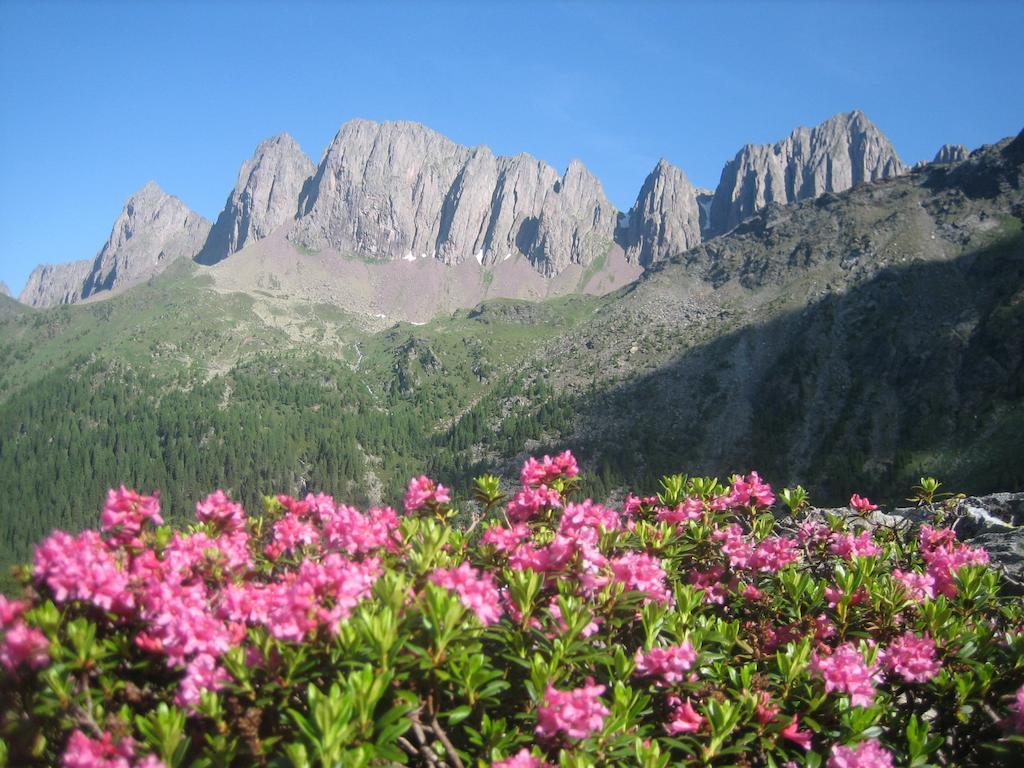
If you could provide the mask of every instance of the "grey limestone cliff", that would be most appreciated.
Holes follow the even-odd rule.
[[[770,203],[787,204],[826,193],[842,191],[860,183],[903,174],[906,169],[888,139],[860,110],[838,114],[813,128],[797,128],[785,139],[774,144],[745,145],[724,168],[711,206],[710,228],[713,234],[722,234]]]
[[[527,257],[541,274],[554,275],[573,263],[585,264],[602,255],[612,243],[617,213],[605,196],[599,181],[577,160],[561,176],[550,166],[526,155],[499,158],[486,147],[466,148],[423,126],[414,123],[353,120],[343,125],[300,196],[299,219],[288,236],[295,242],[312,249],[328,248],[380,260],[435,258],[451,264],[474,258],[482,264],[492,264],[518,253]]]
[[[261,143],[250,158],[241,167],[236,184],[196,260],[204,264],[212,264],[264,237],[283,224],[294,219],[298,206],[299,195],[306,180],[313,175],[316,167],[294,139],[285,132]]]
[[[128,199],[115,222],[108,240],[96,258],[91,271],[83,286],[82,297],[86,298],[100,292],[128,287],[143,281],[157,274],[178,258],[191,259],[200,249],[210,230],[210,223],[188,208],[181,200],[166,193],[155,182],[149,182]]]
[[[646,179],[617,236],[629,260],[637,262],[645,267],[668,256],[685,251],[701,242],[701,191],[694,186],[682,170],[662,159]]]
[[[33,271],[20,298],[23,303],[39,307],[75,303],[99,293],[127,288],[158,274],[177,258],[191,259],[200,249],[210,230],[210,223],[188,208],[177,198],[167,194],[152,181],[128,198],[112,229],[110,236],[95,259],[55,265],[41,265]]]
[[[4,281],[0,281],[0,295],[11,297],[11,293],[9,288]]]
[[[18,298],[20,302],[36,307],[45,307],[73,303],[81,300],[83,285],[92,268],[93,260],[82,260],[73,262],[51,265],[39,265],[31,272],[25,287]]]
[[[966,160],[970,153],[967,147],[961,144],[944,144],[937,152],[932,162],[939,164],[950,164]]]

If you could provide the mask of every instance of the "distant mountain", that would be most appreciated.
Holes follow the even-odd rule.
[[[607,199],[599,180],[575,159],[563,173],[528,155],[496,156],[486,147],[464,147],[417,123],[352,120],[342,126],[316,167],[292,138],[284,133],[262,142],[242,168],[214,227],[151,183],[131,197],[95,262],[38,267],[22,294],[22,300],[35,306],[69,303],[114,292],[152,277],[179,257],[217,268],[210,274],[225,288],[264,295],[276,285],[281,298],[316,299],[364,314],[418,321],[495,297],[538,299],[574,292],[601,293],[615,290],[655,264],[719,236],[772,203],[786,204],[906,172],[889,141],[860,111],[838,114],[813,129],[801,128],[774,145],[747,145],[725,167],[716,191],[696,189],[683,170],[662,159],[646,179],[628,213],[619,213]]]
[[[938,164],[950,164],[966,160],[970,153],[967,147],[961,144],[945,144],[937,152],[932,162]]]
[[[9,288],[4,281],[0,281],[0,295],[10,297],[11,293]]]
[[[326,248],[380,260],[431,258],[450,265],[473,260],[488,266],[517,255],[525,256],[537,271],[547,276],[558,274],[571,264],[588,265],[612,245],[617,212],[606,198],[599,181],[578,161],[573,161],[562,176],[550,166],[527,155],[499,158],[486,147],[466,148],[421,125],[409,122],[376,123],[355,119],[342,126],[301,195],[298,220],[287,237],[309,250]]]
[[[119,291],[137,284],[162,272],[170,263],[180,258],[190,259],[199,251],[210,229],[210,223],[189,209],[177,198],[167,194],[153,182],[149,182],[128,198],[113,226],[110,236],[94,260],[35,268],[19,300],[33,306],[50,306],[77,302],[101,293]]]
[[[647,267],[667,256],[685,251],[701,242],[701,207],[698,199],[700,192],[690,181],[682,170],[662,159],[646,179],[618,234],[618,238],[625,251],[627,259]]]
[[[253,156],[241,166],[236,185],[195,261],[204,264],[213,264],[248,245],[265,237],[282,225],[293,220],[297,212],[299,195],[306,180],[314,174],[315,166],[293,138],[285,132],[263,142],[258,146]]]
[[[726,232],[770,203],[788,204],[830,192],[839,192],[863,182],[900,175],[907,170],[887,138],[860,110],[836,115],[812,129],[799,127],[785,139],[774,144],[745,145],[724,168],[711,206],[710,229],[715,235]]]
[[[83,287],[92,270],[93,260],[81,260],[72,262],[51,265],[47,264],[40,265],[33,269],[22,292],[19,296],[19,301],[30,306],[43,307],[75,303],[83,299]]]

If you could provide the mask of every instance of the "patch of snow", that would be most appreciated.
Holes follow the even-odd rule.
[[[426,322],[421,322],[411,321],[411,325],[416,326],[421,326],[426,325]]]
[[[504,256],[503,261],[508,260],[512,257],[511,251]]]
[[[475,254],[474,253],[474,257],[478,263],[478,264],[482,265],[483,257],[484,253],[482,249]]]
[[[403,256],[403,260],[410,262],[412,262],[416,261],[416,257],[410,252]]]
[[[375,313],[375,317],[382,319],[387,319],[387,315],[383,313],[377,313],[376,315]]]
[[[420,256],[421,259],[423,259],[427,258],[428,254],[426,253],[422,253]]]

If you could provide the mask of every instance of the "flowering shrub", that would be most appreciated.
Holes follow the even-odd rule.
[[[723,484],[708,478],[665,477],[658,496],[629,496],[621,510],[579,498],[579,468],[569,452],[525,463],[519,489],[503,495],[497,477],[477,479],[471,524],[463,531],[448,524],[456,512],[451,491],[425,476],[410,480],[401,515],[388,507],[362,512],[323,495],[267,497],[260,515],[249,515],[222,490],[196,504],[196,523],[183,532],[163,525],[159,499],[122,488],[109,493],[98,531],[53,534],[38,546],[20,600],[0,600],[0,765],[129,768],[196,766],[506,766],[824,765],[831,768],[1008,763],[1024,749],[1024,613],[1019,600],[1005,596],[984,551],[959,542],[951,530],[925,525],[915,534],[858,528],[876,506],[855,494],[849,517],[816,517],[797,490],[779,493],[791,512],[775,511],[776,495],[755,472]]]

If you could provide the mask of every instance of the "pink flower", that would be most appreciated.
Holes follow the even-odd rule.
[[[128,614],[134,603],[134,598],[128,590],[128,580],[108,546],[95,531],[87,530],[74,537],[57,530],[36,548],[34,572],[35,581],[45,583],[58,603],[80,600],[105,610]]]
[[[414,512],[429,506],[447,504],[450,500],[449,491],[442,485],[433,483],[435,482],[424,475],[417,478],[410,479],[404,501],[405,512]]]
[[[985,564],[989,562],[988,554],[984,548],[976,548],[964,545],[956,541],[954,532],[949,529],[933,529],[926,525],[922,525],[919,536],[921,557],[926,561],[928,575],[934,580],[934,593],[952,597],[956,595],[955,575],[960,568],[971,565]]]
[[[0,642],[0,666],[12,674],[22,663],[35,670],[44,667],[49,663],[49,642],[43,633],[38,629],[27,625],[20,618],[1,628],[3,632]]]
[[[554,768],[551,764],[538,757],[534,757],[527,748],[523,748],[517,754],[512,757],[492,763],[491,768]]]
[[[886,668],[898,674],[906,682],[927,682],[941,671],[941,663],[937,660],[935,643],[927,636],[919,637],[911,631],[907,631],[888,646],[884,661]]]
[[[642,510],[643,506],[655,506],[658,502],[657,497],[638,497],[631,493],[627,497],[624,503],[623,514],[630,518],[636,517]]]
[[[611,531],[619,530],[621,526],[617,513],[613,510],[588,499],[581,503],[571,503],[566,506],[562,514],[559,526],[559,532],[564,535],[572,537],[580,533],[585,529],[592,529],[595,534],[600,530]],[[596,543],[596,536],[591,536],[589,541]]]
[[[794,715],[791,721],[780,733],[782,737],[791,741],[799,745],[804,750],[811,750],[812,733],[809,731],[800,731],[798,724],[798,716]]]
[[[241,505],[231,500],[223,490],[217,490],[206,497],[203,501],[196,504],[196,516],[199,521],[212,523],[219,529],[227,532],[244,530],[246,519],[244,510]]]
[[[101,525],[104,532],[115,534],[117,540],[134,544],[142,529],[142,525],[148,520],[158,525],[162,524],[158,494],[143,496],[132,490],[127,490],[123,484],[118,490],[110,489],[101,516]]]
[[[180,706],[193,709],[199,705],[203,691],[216,691],[232,680],[231,676],[222,668],[218,665],[215,658],[207,654],[201,654],[193,659],[187,666],[185,676],[181,682],[174,702]]]
[[[611,568],[616,580],[624,584],[628,590],[646,593],[648,601],[664,603],[672,603],[672,595],[665,583],[666,576],[659,559],[650,555],[630,552],[610,562]]]
[[[726,505],[732,508],[744,506],[769,507],[776,502],[770,485],[762,481],[757,472],[752,472],[745,478],[737,475],[733,480],[731,489],[725,500]]]
[[[838,691],[849,695],[853,706],[872,706],[875,694],[874,679],[878,670],[877,662],[869,666],[858,648],[848,641],[837,648],[831,655],[823,656],[816,652],[812,654],[810,668],[824,679],[826,692]]]
[[[851,496],[849,504],[852,508],[862,513],[876,510],[879,508],[877,504],[872,504],[868,498],[862,497],[855,493]]]
[[[552,457],[546,455],[539,461],[531,456],[524,465],[521,474],[521,482],[524,487],[547,485],[560,477],[569,478],[576,476],[579,472],[578,464],[569,450]]]
[[[499,621],[502,615],[500,596],[492,574],[480,571],[464,561],[457,569],[436,569],[429,578],[434,583],[457,593],[464,606],[475,613],[480,622],[486,626]]]
[[[640,676],[658,678],[657,683],[661,685],[669,685],[673,683],[680,682],[684,679],[684,672],[688,671],[698,656],[690,642],[686,641],[679,645],[666,647],[656,647],[645,653],[638,648],[634,657],[636,666],[634,674]]]
[[[769,536],[758,543],[751,559],[751,568],[764,572],[776,572],[800,559],[800,554],[797,541],[787,537],[781,537]]]
[[[583,687],[567,691],[560,691],[548,684],[543,702],[538,708],[538,723],[535,730],[540,738],[550,740],[556,738],[560,732],[574,739],[583,739],[602,729],[606,718],[610,713],[599,697],[605,692],[605,685],[595,685],[593,678],[587,678]]]
[[[482,538],[482,543],[493,546],[497,552],[512,552],[524,541],[530,537],[530,531],[525,524],[517,524],[508,528],[495,524],[486,530]]]
[[[930,599],[935,597],[935,579],[930,575],[926,573],[910,572],[906,572],[896,569],[892,574],[895,579],[903,585],[907,592],[908,597],[913,600],[919,602],[925,599]]]
[[[507,505],[507,518],[510,523],[525,523],[531,519],[543,508],[560,508],[562,504],[560,495],[557,491],[550,489],[544,484],[537,487],[526,487],[515,494]]]
[[[849,534],[833,533],[831,537],[830,552],[850,561],[853,557],[872,557],[881,554],[881,549],[873,542],[871,531],[863,531],[857,535]]]
[[[302,520],[295,513],[289,513],[273,524],[273,532],[274,542],[282,547],[282,552],[293,551],[302,546],[311,546],[319,540],[319,532],[314,525],[309,522]]]
[[[827,768],[893,768],[892,755],[875,739],[870,739],[859,743],[855,749],[839,745],[833,745],[827,764]]]
[[[700,499],[692,498],[687,498],[674,508],[670,509],[666,507],[659,507],[656,516],[659,521],[672,523],[679,525],[692,520],[702,520],[704,514],[703,503]]]
[[[704,719],[692,706],[689,699],[684,702],[677,695],[668,697],[668,703],[672,710],[670,714],[671,719],[666,725],[666,729],[669,734],[674,735],[681,733],[694,732],[700,729]]]
[[[91,739],[78,729],[71,734],[62,757],[62,768],[130,768],[130,762],[134,757],[134,741],[127,736],[115,744],[112,735],[106,731],[99,740]]]

